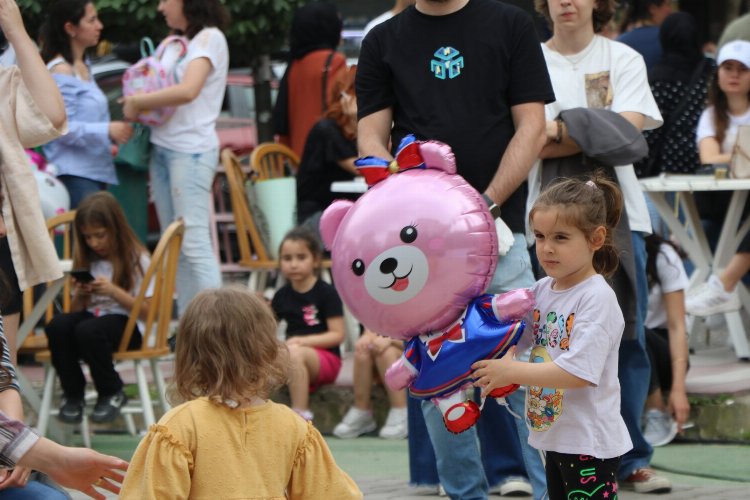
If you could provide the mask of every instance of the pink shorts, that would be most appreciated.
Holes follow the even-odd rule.
[[[327,350],[318,348],[314,348],[318,356],[320,366],[317,379],[310,385],[310,392],[314,392],[319,387],[326,384],[332,384],[336,379],[340,371],[342,363],[341,358]]]

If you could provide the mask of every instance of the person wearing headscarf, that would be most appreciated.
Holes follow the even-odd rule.
[[[327,108],[329,92],[335,80],[336,73],[346,66],[346,60],[343,54],[335,51],[341,39],[342,21],[336,6],[332,4],[315,2],[305,5],[296,11],[291,25],[289,62],[281,82],[274,111],[274,128],[280,142],[288,146],[301,158],[308,133],[313,126],[321,117]]]

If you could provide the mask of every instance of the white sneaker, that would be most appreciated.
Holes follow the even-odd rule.
[[[300,409],[296,408],[292,408],[298,415],[306,421],[312,421],[314,418],[314,414],[309,410]]]
[[[678,427],[676,422],[672,419],[670,415],[657,409],[648,409],[644,416],[645,425],[643,434],[646,441],[654,447],[662,446],[671,442],[677,434]]]
[[[373,418],[371,411],[351,407],[341,421],[333,430],[334,436],[343,439],[348,439],[355,438],[361,435],[374,431],[376,428],[376,424]]]
[[[408,436],[407,409],[405,408],[391,408],[389,412],[385,423],[379,432],[379,437],[385,439],[403,439]]]
[[[685,300],[686,306],[686,313],[698,316],[708,316],[719,313],[734,311],[740,309],[740,303],[739,298],[736,292],[726,292],[720,280],[715,275],[711,275],[708,281],[704,284],[688,292]]]
[[[501,496],[513,497],[522,496],[527,496],[532,495],[533,492],[531,484],[524,478],[520,477],[507,477],[502,483],[495,487],[490,489],[490,494],[498,494]]]

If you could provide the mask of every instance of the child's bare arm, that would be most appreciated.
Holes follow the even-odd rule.
[[[490,393],[493,389],[513,384],[527,385],[554,388],[581,388],[591,385],[587,381],[569,373],[553,362],[543,363],[531,363],[514,360],[515,347],[512,347],[503,358],[492,360],[483,360],[475,362],[472,367],[476,381],[474,385],[481,388],[483,397]]]
[[[344,341],[345,332],[343,316],[339,316],[327,318],[328,331],[317,334],[305,335],[292,337],[287,340],[287,345],[298,345],[326,349],[338,346]]]

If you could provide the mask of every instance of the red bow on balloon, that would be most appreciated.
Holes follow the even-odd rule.
[[[404,137],[400,144],[394,160],[390,161],[380,158],[372,156],[358,159],[354,162],[360,172],[365,178],[366,183],[371,187],[386,178],[391,174],[410,169],[417,168],[425,168],[425,164],[419,149],[419,142],[416,141],[415,136],[411,134]]]
[[[455,342],[463,340],[464,336],[461,323],[460,321],[441,335],[428,341],[427,345],[430,356],[434,359],[436,357],[445,341],[453,341]]]

